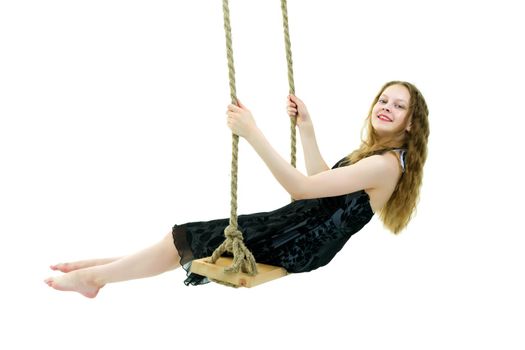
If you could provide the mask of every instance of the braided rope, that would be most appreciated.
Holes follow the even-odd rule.
[[[286,55],[288,71],[289,93],[295,95],[295,89],[293,73],[293,65],[291,49],[291,43],[290,39],[288,21],[287,0],[281,0],[281,7],[283,20],[283,24],[285,44]],[[290,118],[291,124],[291,165],[296,168],[296,120],[295,116]]]
[[[255,259],[253,255],[244,244],[242,232],[238,230],[237,213],[237,185],[238,163],[238,150],[239,136],[232,133],[232,152],[231,175],[231,199],[230,222],[224,231],[226,238],[224,242],[214,251],[210,259],[210,263],[215,263],[223,253],[228,252],[233,253],[233,264],[229,267],[225,268],[225,272],[237,272],[241,271],[253,275],[257,274],[257,269]],[[232,104],[238,105],[236,94],[234,61],[233,56],[229,7],[228,0],[223,0],[224,26],[226,38],[226,46],[229,76],[230,93]],[[282,12],[286,54],[288,70],[289,94],[295,94],[295,90],[293,74],[293,65],[288,24],[287,1],[281,0],[281,8]],[[296,168],[296,118],[291,117],[291,165]],[[234,286],[232,284],[213,280],[225,285]]]
[[[221,255],[227,251],[233,254],[233,264],[229,267],[225,268],[225,272],[237,272],[241,271],[253,275],[257,274],[257,269],[255,259],[253,255],[244,244],[242,233],[238,230],[237,213],[237,184],[238,162],[238,150],[239,136],[232,133],[232,152],[231,175],[231,199],[230,222],[224,231],[226,238],[224,242],[213,252],[210,262],[215,263]],[[228,0],[223,0],[224,26],[226,37],[226,46],[229,76],[230,93],[232,104],[238,105],[236,94],[234,65],[232,45],[231,30]]]

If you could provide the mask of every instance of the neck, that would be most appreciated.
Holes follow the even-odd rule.
[[[407,139],[405,133],[403,132],[399,134],[380,137],[376,134],[376,140],[378,140],[374,143],[380,144],[385,147],[401,148],[402,147],[407,143]]]

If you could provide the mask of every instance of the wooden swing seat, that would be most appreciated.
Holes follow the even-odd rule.
[[[276,279],[287,275],[287,271],[281,267],[258,263],[256,264],[258,273],[254,277],[242,272],[234,273],[228,273],[224,271],[225,267],[232,266],[232,257],[220,257],[215,264],[209,263],[207,258],[197,259],[192,262],[190,271],[203,276],[239,287],[245,287],[250,288]]]

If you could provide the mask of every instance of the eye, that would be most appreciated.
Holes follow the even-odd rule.
[[[382,99],[379,99],[378,102],[381,103],[386,103],[386,100]]]
[[[396,107],[401,109],[405,109],[405,107],[401,105],[396,105]]]

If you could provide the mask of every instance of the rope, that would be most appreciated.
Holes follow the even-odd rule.
[[[224,242],[213,252],[210,262],[215,263],[221,255],[227,251],[233,254],[233,264],[229,267],[225,268],[225,272],[237,272],[241,271],[253,275],[257,274],[257,269],[255,259],[252,253],[248,250],[243,241],[243,234],[238,230],[237,213],[237,184],[238,162],[238,150],[239,136],[232,133],[232,152],[231,175],[231,199],[230,222],[224,231],[226,238]],[[226,37],[226,46],[229,76],[230,93],[232,104],[238,105],[236,94],[235,79],[235,74],[232,45],[230,20],[228,0],[223,0],[224,26]]]
[[[281,0],[281,7],[283,20],[283,24],[285,44],[286,55],[288,71],[289,93],[295,95],[295,89],[293,73],[293,63],[292,58],[290,37],[289,32],[288,19],[287,4],[287,0]],[[291,165],[296,168],[296,120],[295,116],[290,118],[291,126]]]
[[[241,271],[253,276],[257,274],[257,268],[255,259],[253,255],[244,244],[242,232],[238,229],[237,214],[237,185],[238,163],[238,150],[239,136],[232,133],[232,152],[231,175],[231,200],[230,221],[224,232],[226,239],[213,253],[210,259],[210,263],[215,263],[223,253],[228,252],[233,253],[233,264],[229,267],[225,268],[225,272],[237,272]],[[229,76],[230,93],[232,104],[238,105],[236,93],[234,61],[233,56],[229,7],[228,0],[223,0],[224,26],[226,38],[226,46]],[[291,50],[291,45],[288,25],[287,0],[281,0],[281,6],[282,12],[286,54],[288,69],[289,93],[295,95],[295,89],[293,75],[293,66]],[[291,117],[291,165],[296,168],[296,118]],[[230,283],[213,281],[232,286]]]

